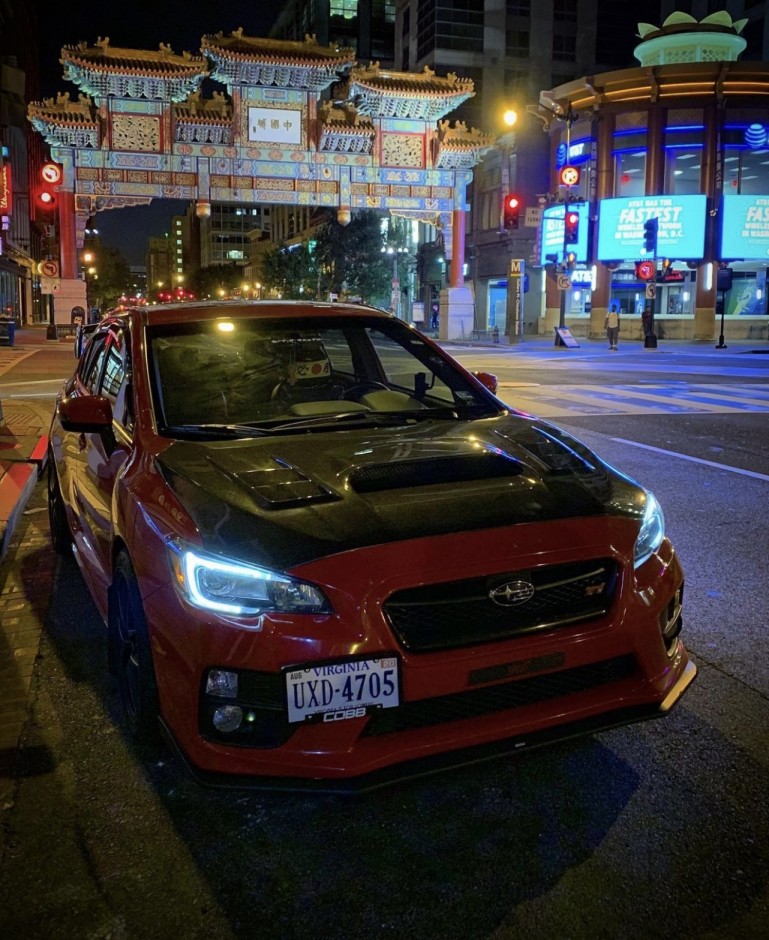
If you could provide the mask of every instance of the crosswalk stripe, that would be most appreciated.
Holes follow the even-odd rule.
[[[585,415],[620,414],[732,414],[769,412],[769,393],[765,394],[760,386],[687,385],[683,383],[673,385],[615,386],[593,385],[569,386],[555,385],[523,386],[500,382],[500,393],[513,407],[546,418],[567,416],[571,414]]]

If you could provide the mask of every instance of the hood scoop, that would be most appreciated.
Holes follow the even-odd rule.
[[[389,490],[498,479],[518,476],[523,470],[519,462],[503,454],[485,452],[480,454],[437,457],[396,462],[374,463],[356,469],[349,475],[349,483],[356,493],[369,493]]]
[[[218,470],[243,487],[255,498],[261,508],[269,510],[302,507],[312,503],[335,501],[340,499],[335,493],[287,462],[275,459],[276,467],[252,470],[232,471],[218,464],[216,460],[209,458],[209,462],[216,466]]]

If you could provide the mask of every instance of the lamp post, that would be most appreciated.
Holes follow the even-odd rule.
[[[519,228],[519,220],[520,196],[512,191],[512,187],[517,181],[511,165],[516,138],[513,128],[517,125],[518,113],[513,109],[507,109],[501,117],[507,130],[499,136],[501,197],[500,202],[500,236],[506,237],[509,250],[507,260],[506,322],[505,332],[509,343],[523,342],[523,293],[524,259],[513,257],[515,251],[509,231]],[[477,325],[484,327],[488,325],[485,322]],[[498,329],[495,321],[494,328]]]

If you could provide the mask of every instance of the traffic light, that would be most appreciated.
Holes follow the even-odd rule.
[[[38,189],[36,195],[36,205],[42,210],[47,211],[51,211],[55,208],[57,201],[56,191],[49,187],[41,185]]]
[[[644,223],[644,252],[656,257],[657,247],[657,240],[659,219],[656,217],[647,219]]]
[[[504,197],[503,210],[503,225],[506,230],[517,229],[519,226],[519,220],[520,200],[518,196],[514,194],[508,194]]]
[[[577,244],[579,233],[579,213],[574,210],[569,210],[565,213],[564,228],[564,245]]]
[[[57,203],[58,189],[62,181],[63,174],[61,166],[50,161],[41,166],[38,176],[39,180],[35,195],[35,202],[38,208],[46,212],[52,211]]]

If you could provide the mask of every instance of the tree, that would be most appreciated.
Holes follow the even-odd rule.
[[[117,306],[120,297],[131,292],[132,277],[129,264],[118,249],[101,243],[94,251],[95,257],[93,266],[96,270],[93,276],[86,270],[89,303],[104,310]]]
[[[243,279],[242,269],[233,262],[213,265],[197,269],[191,274],[189,286],[197,297],[217,299],[223,296],[231,296],[234,291],[240,290]]]
[[[347,227],[332,219],[318,231],[316,249],[320,270],[320,282],[323,291],[358,296],[364,302],[386,306],[389,295],[391,275],[391,262],[383,252],[384,244],[381,226],[381,217],[371,209],[355,213]]]
[[[267,290],[275,292],[285,299],[315,298],[318,287],[317,260],[314,252],[306,242],[289,246],[283,245],[274,246],[266,251],[261,258],[260,271],[260,280]]]

